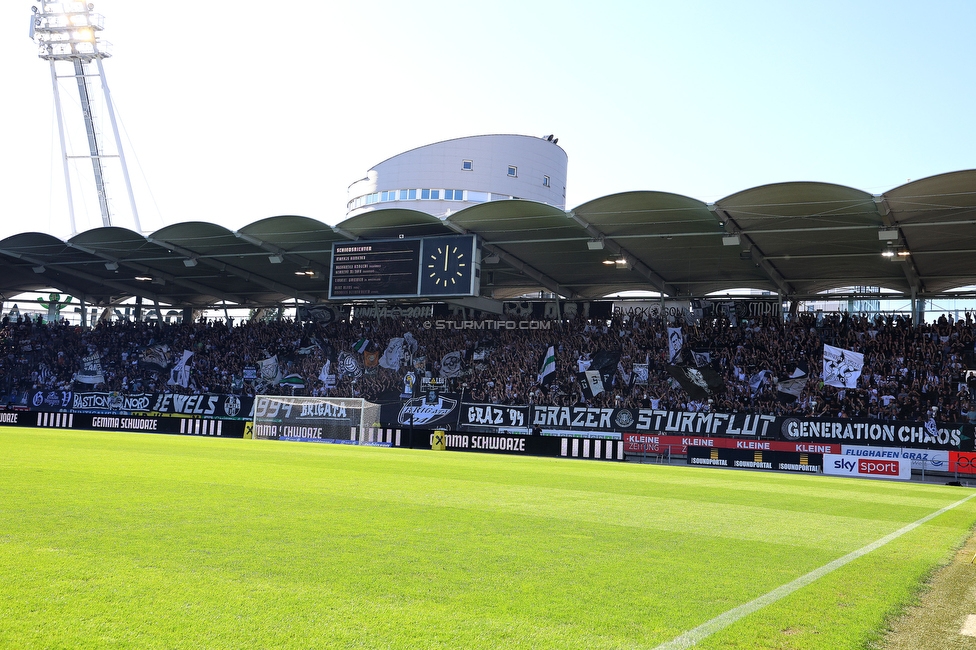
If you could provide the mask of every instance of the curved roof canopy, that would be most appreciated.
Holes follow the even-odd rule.
[[[976,282],[976,169],[939,175],[900,186],[878,196],[841,185],[807,182],[781,183],[748,189],[709,204],[685,196],[653,191],[629,192],[599,198],[567,211],[525,200],[495,201],[473,206],[441,219],[414,210],[379,209],[345,220],[334,227],[302,216],[279,216],[260,220],[234,232],[210,223],[178,223],[146,236],[117,226],[93,229],[65,241],[40,233],[23,233],[0,240],[0,292],[7,299],[19,293],[54,288],[95,305],[110,305],[133,296],[173,306],[264,306],[289,301],[326,302],[333,242],[464,233],[477,234],[482,242],[482,294],[502,299],[542,290],[574,298],[593,298],[624,290],[661,291],[670,296],[700,296],[725,289],[754,288],[805,299],[827,289],[854,286],[881,287],[908,295],[933,295]]]

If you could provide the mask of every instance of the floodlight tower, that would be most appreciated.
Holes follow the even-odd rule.
[[[102,60],[110,56],[111,44],[101,40],[99,35],[104,27],[104,16],[92,12],[94,4],[81,2],[58,2],[39,0],[39,6],[32,6],[30,36],[38,45],[38,56],[50,64],[66,187],[69,216],[72,235],[77,233],[69,165],[71,158],[90,159],[103,226],[112,226],[112,219],[106,186],[106,159],[117,158],[120,164],[136,230],[142,232],[109,89],[106,80]],[[59,82],[60,78],[72,78],[76,81],[89,152],[84,155],[71,155],[67,149]],[[90,79],[99,79],[104,96],[106,110],[114,137],[115,153],[107,149],[94,117]]]

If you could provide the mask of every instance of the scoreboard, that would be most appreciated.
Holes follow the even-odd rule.
[[[448,236],[402,239],[333,243],[329,293],[330,300],[426,297],[444,297],[477,296],[479,289],[480,262],[477,258],[477,244],[475,235],[454,235]]]

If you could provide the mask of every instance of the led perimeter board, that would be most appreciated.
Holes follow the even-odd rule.
[[[480,263],[475,235],[453,235],[447,236],[389,240],[359,241],[333,244],[329,294],[331,300],[468,296],[477,296],[479,289]]]

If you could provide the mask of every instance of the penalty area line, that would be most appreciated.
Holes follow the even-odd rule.
[[[730,626],[741,619],[765,607],[774,603],[830,573],[911,531],[940,515],[976,497],[975,493],[930,514],[861,548],[816,569],[751,601],[730,610],[654,648],[654,650],[682,650],[691,647],[708,637]]]

